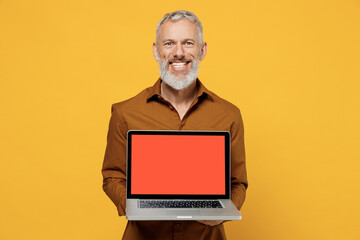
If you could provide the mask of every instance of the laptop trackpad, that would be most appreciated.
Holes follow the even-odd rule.
[[[199,215],[199,211],[197,210],[166,210],[167,214],[171,215],[186,216]]]

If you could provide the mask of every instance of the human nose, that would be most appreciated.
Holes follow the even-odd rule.
[[[181,58],[184,56],[184,50],[182,44],[176,44],[174,51],[174,57]]]

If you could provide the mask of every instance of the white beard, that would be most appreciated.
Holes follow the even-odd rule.
[[[177,90],[181,90],[186,88],[189,86],[197,79],[199,67],[199,59],[194,59],[196,60],[192,60],[190,72],[183,78],[182,79],[177,77],[171,73],[168,69],[169,63],[166,61],[161,61],[159,62],[160,74],[161,79],[168,85],[174,89]]]

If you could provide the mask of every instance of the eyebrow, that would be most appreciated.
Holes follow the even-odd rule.
[[[172,39],[168,38],[170,39],[165,39],[161,42],[164,43],[168,41],[172,42],[176,42],[176,40]],[[190,41],[195,42],[195,39],[189,38],[187,38],[183,40],[181,41],[184,42]]]

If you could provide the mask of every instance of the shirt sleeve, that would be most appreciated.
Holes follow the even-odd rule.
[[[246,169],[245,158],[244,133],[243,123],[240,111],[237,109],[234,121],[231,127],[231,188],[231,199],[236,207],[240,210],[241,206],[242,206],[245,199],[246,191],[248,185]]]
[[[103,181],[103,189],[107,195],[113,202],[116,206],[120,216],[125,215],[126,203],[126,143],[127,135],[126,126],[124,122],[121,117],[120,111],[116,110],[114,104],[112,107],[112,111],[107,138],[107,145],[102,169]]]

